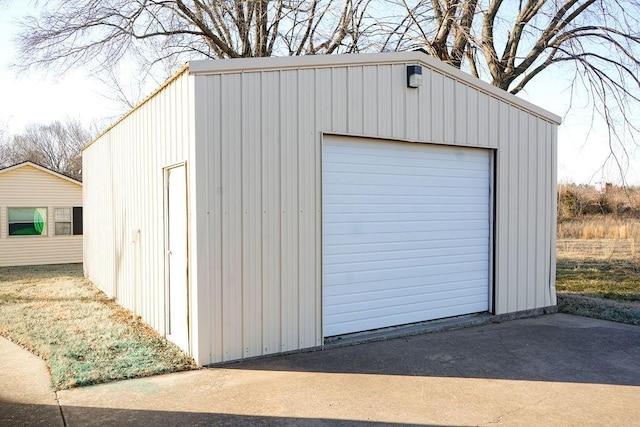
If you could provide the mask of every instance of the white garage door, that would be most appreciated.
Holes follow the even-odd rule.
[[[488,150],[330,136],[324,138],[323,149],[323,319],[324,337],[489,310],[490,195],[490,154]]]

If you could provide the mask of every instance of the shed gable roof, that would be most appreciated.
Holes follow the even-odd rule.
[[[56,172],[50,169],[32,162],[30,161],[26,161],[1,169],[0,170],[0,175],[25,167],[31,167],[40,171],[46,173],[55,177],[56,178],[64,180],[81,187],[82,183],[79,181],[72,178]]]
[[[421,49],[404,52],[368,53],[356,54],[318,55],[262,58],[239,58],[219,60],[197,60],[188,62],[188,72],[192,75],[221,74],[228,73],[296,69],[345,67],[350,66],[384,64],[417,63],[441,73],[449,76],[460,83],[468,85],[530,112],[546,120],[559,125],[562,121],[561,117],[532,103],[494,86],[433,57]]]

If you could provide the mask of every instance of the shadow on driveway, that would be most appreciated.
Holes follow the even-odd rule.
[[[640,327],[562,314],[550,315],[439,333],[434,333],[317,351],[279,356],[223,365],[228,369],[339,373],[360,373],[389,375],[473,378],[631,385],[640,386]]]

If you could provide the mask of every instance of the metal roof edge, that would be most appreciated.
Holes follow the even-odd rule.
[[[25,161],[20,163],[0,169],[0,174],[6,173],[27,166],[29,166],[41,171],[49,174],[61,179],[65,180],[82,187],[82,182],[75,179],[52,170],[46,167],[42,166],[30,161]]]
[[[386,64],[416,62],[434,70],[440,72],[490,95],[528,111],[557,125],[561,124],[562,120],[560,116],[508,92],[498,88],[486,82],[431,56],[423,50],[414,51],[325,55],[316,55],[258,58],[240,58],[216,60],[214,59],[189,61],[188,66],[189,75],[200,75],[294,69],[326,68],[375,64]]]
[[[154,90],[134,107],[125,113],[119,118],[101,132],[91,141],[82,148],[82,151],[86,150],[89,147],[113,128],[137,110],[143,105],[164,89],[183,74],[189,70],[189,63],[186,63],[177,71],[171,76],[167,80]]]

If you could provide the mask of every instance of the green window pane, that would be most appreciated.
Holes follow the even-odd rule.
[[[47,235],[47,224],[46,220],[47,216],[47,208],[8,208],[9,236],[30,236]]]

